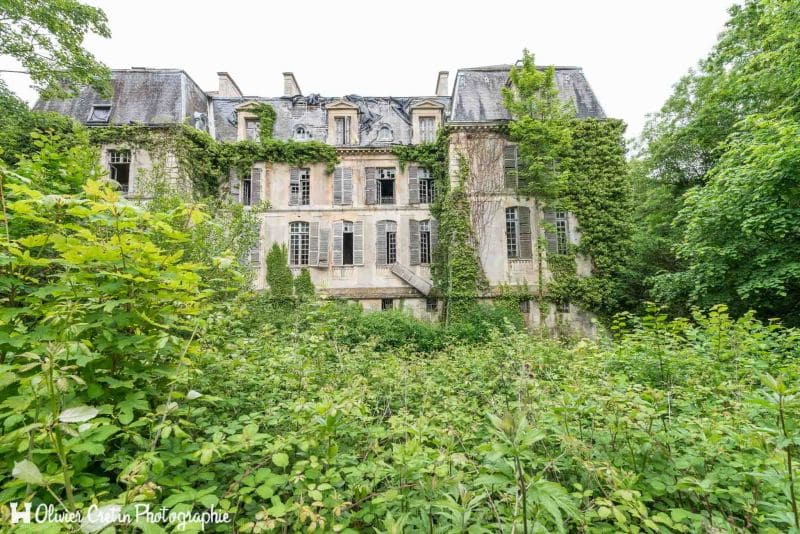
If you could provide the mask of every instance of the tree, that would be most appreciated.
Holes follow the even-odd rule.
[[[512,117],[509,127],[509,136],[518,146],[518,181],[521,193],[543,200],[558,198],[567,176],[558,163],[568,152],[570,145],[570,121],[575,115],[573,105],[560,99],[555,80],[555,70],[552,66],[542,69],[536,67],[534,57],[528,50],[524,50],[521,65],[512,67],[509,76],[512,85],[502,90],[505,105]]]
[[[315,295],[315,287],[311,278],[309,270],[306,268],[302,268],[298,276],[294,278],[294,288],[296,296],[301,300],[306,301],[313,299]]]
[[[75,93],[80,86],[89,85],[106,97],[111,93],[110,71],[82,46],[86,35],[92,33],[106,38],[110,37],[106,15],[98,8],[85,5],[75,0],[4,0],[0,5],[0,55],[10,56],[18,60],[29,73],[35,86],[43,98],[63,97]]]
[[[286,246],[273,243],[271,248],[266,257],[266,267],[267,269],[266,278],[270,291],[272,299],[278,303],[287,303],[292,300],[293,294],[293,276],[288,264],[288,251]]]

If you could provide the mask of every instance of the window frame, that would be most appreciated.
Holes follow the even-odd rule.
[[[389,311],[394,309],[394,299],[392,298],[382,298],[381,301],[381,311]]]
[[[110,105],[98,104],[100,105],[92,105],[87,120],[86,119],[87,124],[107,124],[110,122],[112,106]],[[95,110],[105,109],[106,115],[104,120],[94,119],[95,115]]]
[[[430,174],[430,170],[424,167],[418,167],[418,174],[419,204],[431,204],[435,201],[436,195],[435,180]]]
[[[342,221],[342,266],[350,267],[355,265],[354,258],[355,254],[355,225],[353,221],[348,221]],[[346,258],[345,235],[350,234],[350,262],[346,263]]]
[[[397,190],[396,167],[378,167],[376,170],[376,204],[381,205],[397,205]],[[392,182],[392,197],[385,197],[382,195],[383,189],[382,184],[385,182]],[[384,197],[388,200],[384,201]]]
[[[429,312],[437,312],[438,310],[438,300],[439,299],[427,297],[429,298],[426,298],[426,311]]]
[[[349,116],[334,116],[335,140],[337,146],[346,146],[351,144],[350,133],[350,123],[351,121]],[[341,123],[341,129],[339,128]]]
[[[245,140],[258,141],[260,140],[260,120],[255,117],[244,117],[244,126]],[[256,125],[252,128],[248,127],[250,125]]]
[[[431,225],[430,220],[419,221],[419,235],[420,265],[428,265],[432,263],[432,252],[431,229]]]
[[[120,191],[126,194],[131,191],[132,173],[132,152],[128,149],[109,149],[107,152],[109,171],[109,178],[119,185]],[[119,170],[118,166],[127,166],[127,180],[125,184],[117,179]]]
[[[435,141],[436,133],[435,135],[436,127],[436,117],[431,115],[419,115],[420,139],[420,143],[431,143]]]
[[[397,231],[395,230],[393,231],[387,230],[385,234],[386,244],[386,265],[392,265],[397,263]]]
[[[303,221],[293,221],[289,223],[289,232],[290,236],[289,243],[289,265],[293,267],[301,267],[309,265],[310,249],[310,223]]]
[[[560,255],[568,254],[569,250],[568,221],[568,213],[565,211],[555,211],[555,218],[556,240],[556,253]]]
[[[505,224],[506,246],[507,257],[510,259],[519,259],[520,255],[519,212],[517,207],[508,207],[506,210]],[[512,218],[508,217],[513,214]]]

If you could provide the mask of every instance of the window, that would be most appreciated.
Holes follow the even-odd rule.
[[[350,145],[350,129],[351,117],[335,117],[336,141],[336,145]]]
[[[567,218],[567,212],[563,211],[557,211],[555,216],[556,236],[557,240],[556,245],[557,245],[556,250],[558,254],[567,254],[568,252]]]
[[[260,136],[260,123],[259,119],[255,118],[245,118],[245,139],[250,140],[258,140]]]
[[[429,219],[419,223],[420,253],[420,264],[431,264],[431,228]]]
[[[381,310],[384,311],[392,310],[394,307],[394,299],[385,298],[381,300]]]
[[[386,264],[392,264],[396,263],[396,231],[386,231]]]
[[[307,168],[303,169],[298,169],[298,180],[290,180],[290,199],[298,199],[296,203],[300,205],[310,205],[310,169]]]
[[[395,204],[395,168],[379,168],[378,172],[377,189],[378,197],[377,199],[379,204]]]
[[[305,222],[292,222],[290,225],[290,265],[295,266],[309,265],[309,223]]]
[[[242,204],[247,205],[251,205],[252,199],[252,176],[249,172],[247,175],[242,178]]]
[[[426,301],[426,311],[431,312],[436,312],[438,308],[438,300],[435,298],[427,298]]]
[[[393,138],[392,129],[387,125],[382,125],[378,132],[377,141],[382,142],[391,142]]]
[[[557,304],[556,308],[558,313],[567,314],[565,313],[570,313],[570,305],[568,301],[559,301]]]
[[[435,141],[435,117],[428,116],[424,116],[419,118],[420,130],[420,141],[423,143],[429,143]]]
[[[526,314],[530,313],[530,300],[525,299],[527,300],[522,300],[519,302],[519,306],[520,312]]]
[[[506,188],[515,189],[518,184],[518,153],[517,146],[513,144],[507,144],[504,150],[504,182]]]
[[[96,105],[92,107],[89,117],[88,116],[87,123],[108,123],[110,118],[111,106],[109,105]]]
[[[348,221],[343,221],[342,248],[342,265],[353,265],[354,263],[353,255],[354,233],[354,226],[352,222]]]
[[[110,178],[118,183],[121,191],[125,193],[129,192],[130,188],[130,175],[131,155],[129,150],[111,150],[108,152],[109,164],[109,172]]]
[[[297,140],[307,140],[311,138],[310,134],[304,125],[300,125],[295,128],[294,138]]]
[[[419,199],[421,204],[429,204],[434,202],[435,198],[435,185],[434,180],[430,175],[430,170],[420,167],[418,171],[419,181]]]
[[[507,254],[508,258],[517,258],[519,255],[519,234],[518,215],[517,208],[506,208],[506,234]]]

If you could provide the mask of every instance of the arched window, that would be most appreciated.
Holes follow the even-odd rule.
[[[305,222],[290,222],[290,239],[289,262],[291,266],[303,266],[309,264],[309,223]]]
[[[377,140],[381,142],[390,142],[393,140],[393,136],[391,128],[387,125],[383,124],[380,128],[379,127]]]
[[[296,140],[307,140],[311,138],[310,133],[307,128],[303,125],[299,125],[295,127],[294,138]]]

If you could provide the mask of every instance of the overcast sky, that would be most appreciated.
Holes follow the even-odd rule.
[[[205,90],[216,90],[216,71],[228,71],[247,95],[277,96],[282,93],[282,71],[293,71],[303,92],[334,96],[349,94],[402,96],[433,95],[438,70],[450,70],[451,89],[457,68],[514,62],[526,47],[536,55],[537,64],[576,65],[582,67],[607,114],[627,121],[627,136],[639,135],[647,114],[658,110],[671,91],[671,85],[711,49],[724,25],[731,0],[557,0],[409,1],[403,2],[306,0],[299,2],[168,0],[90,0],[108,14],[112,39],[89,38],[86,45],[100,60],[114,69],[135,66],[184,68]],[[2,74],[11,87],[29,102],[36,100],[23,75]],[[0,58],[0,69],[13,65],[7,58]]]

